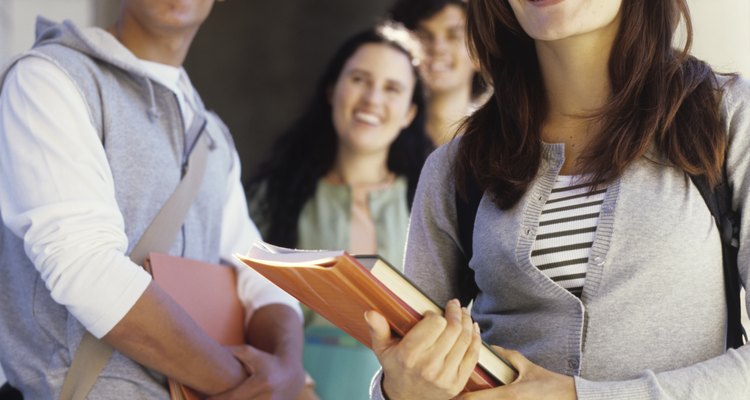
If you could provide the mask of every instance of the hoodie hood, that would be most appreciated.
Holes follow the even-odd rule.
[[[153,120],[159,117],[159,113],[155,103],[153,83],[144,69],[140,66],[138,58],[112,35],[108,32],[101,28],[95,27],[79,28],[72,21],[68,20],[58,23],[40,16],[36,20],[36,39],[33,48],[53,44],[68,47],[84,54],[96,60],[110,64],[115,67],[124,70],[138,79],[143,81],[148,90],[150,101],[150,106],[148,112],[149,118]]]
[[[124,46],[113,36],[102,28],[95,27],[79,28],[71,20],[65,20],[60,24],[42,17],[38,17],[36,23],[36,38],[34,47],[42,46],[46,44],[57,44],[72,48],[93,58],[106,62],[135,74],[146,76],[146,72],[139,66],[137,57]]]

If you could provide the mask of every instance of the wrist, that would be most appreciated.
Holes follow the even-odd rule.
[[[388,391],[386,381],[386,376],[384,372],[383,371],[381,375],[380,386],[380,390],[382,394],[383,399],[386,400],[396,400],[396,398],[392,396],[392,391],[390,392]]]
[[[229,369],[226,375],[225,374],[226,381],[222,383],[220,388],[216,388],[210,392],[206,392],[203,394],[210,396],[221,396],[234,390],[246,380],[250,375],[245,366],[239,359],[235,359],[236,365]]]
[[[566,383],[568,396],[567,398],[571,400],[578,400],[577,393],[575,382],[575,378],[572,376],[566,376]]]
[[[217,396],[229,392],[234,389],[250,376],[243,365],[237,360],[236,365],[224,370],[224,372],[221,376],[222,380],[221,382],[216,382],[210,389],[203,392],[205,395],[212,396]]]
[[[232,362],[225,371],[225,373],[221,376],[226,380],[214,389],[213,393],[206,393],[210,395],[218,395],[230,391],[238,386],[250,376],[250,371],[248,371],[246,367],[239,359],[232,357]]]

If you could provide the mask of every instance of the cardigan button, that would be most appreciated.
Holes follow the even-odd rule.
[[[574,358],[570,358],[569,360],[568,358],[568,367],[572,369],[576,370],[578,369],[580,364],[578,359]]]
[[[597,266],[601,266],[605,264],[605,262],[604,258],[600,256],[597,256],[593,258],[593,264]]]

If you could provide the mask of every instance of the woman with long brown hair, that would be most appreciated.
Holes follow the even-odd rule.
[[[345,249],[355,254],[379,254],[400,269],[406,238],[410,209],[421,168],[432,147],[424,129],[424,101],[418,71],[420,44],[403,26],[388,22],[352,35],[337,50],[322,75],[307,109],[277,141],[269,157],[247,184],[250,213],[259,226],[265,240],[276,245],[307,249]],[[317,394],[324,400],[361,400],[368,397],[368,384],[379,363],[367,348],[320,316],[305,308],[305,337],[304,366],[315,380]]]
[[[429,315],[402,339],[392,338],[384,318],[373,311],[365,314],[372,330],[373,347],[384,370],[372,389],[373,398],[406,399],[449,399],[460,394],[476,362],[480,336],[513,364],[520,374],[512,385],[461,395],[468,399],[658,399],[747,398],[750,388],[750,347],[739,344],[727,351],[727,316],[720,232],[705,201],[690,176],[698,176],[712,188],[723,182],[731,188],[733,209],[740,213],[738,269],[743,287],[750,283],[750,252],[742,246],[750,234],[750,213],[743,213],[750,188],[750,110],[750,85],[736,77],[716,75],[707,64],[689,55],[691,28],[686,0],[473,0],[469,2],[468,33],[473,52],[494,91],[493,97],[464,123],[464,136],[434,152],[424,167],[413,208],[405,265],[406,275],[438,302],[446,305],[445,317]],[[457,208],[473,185],[484,193],[476,209],[471,246],[461,239]],[[687,44],[681,49],[672,48],[673,36],[681,17],[687,28]],[[463,285],[466,276],[473,276],[472,285]]]

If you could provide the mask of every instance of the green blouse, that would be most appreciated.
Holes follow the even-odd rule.
[[[320,180],[314,195],[304,206],[300,215],[298,227],[298,247],[304,249],[348,250],[349,246],[352,202],[350,186],[333,184]],[[409,210],[407,202],[407,181],[405,177],[398,176],[392,184],[381,190],[370,191],[368,198],[369,209],[375,225],[378,253],[390,263],[400,269],[402,268],[409,216]]]

